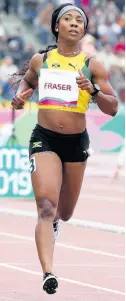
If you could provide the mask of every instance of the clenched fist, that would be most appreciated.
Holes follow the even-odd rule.
[[[89,80],[83,75],[82,71],[79,71],[79,73],[80,77],[77,77],[76,80],[77,83],[79,88],[83,90],[85,90],[90,94],[91,94],[95,91],[94,90],[92,83],[89,81],[91,80]]]
[[[14,109],[18,110],[23,109],[26,101],[32,94],[33,93],[33,89],[29,88],[31,89],[28,89],[27,91],[20,93],[18,93],[14,96],[12,101],[11,104],[12,105]]]

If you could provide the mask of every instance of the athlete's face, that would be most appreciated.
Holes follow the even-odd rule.
[[[60,37],[70,41],[77,41],[81,40],[84,35],[84,20],[83,16],[77,11],[75,10],[71,10],[64,14],[61,18],[59,22],[59,23],[56,28],[58,31],[58,35],[59,39]]]

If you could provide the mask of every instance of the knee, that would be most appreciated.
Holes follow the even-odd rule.
[[[57,203],[55,202],[42,197],[37,197],[36,200],[38,212],[38,218],[44,219],[46,218],[50,218],[54,219],[55,215],[56,215]]]

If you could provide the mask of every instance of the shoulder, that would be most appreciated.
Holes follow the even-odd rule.
[[[49,50],[49,51],[44,53],[43,56],[43,63],[47,60],[45,59],[49,59],[47,58],[52,54],[54,50]]]
[[[84,60],[87,67],[89,67],[90,60],[94,59],[95,61],[95,56],[92,56],[92,55],[88,53],[84,53]]]
[[[29,64],[29,68],[37,72],[38,72],[38,71],[41,67],[42,63],[43,65],[43,60],[44,54],[36,53],[31,59]]]
[[[29,68],[38,73],[39,73],[41,67],[45,60],[49,57],[53,50],[49,50],[48,52],[45,52],[41,54],[39,53],[34,54],[29,63]]]
[[[108,76],[107,73],[107,72],[104,66],[99,60],[94,57],[90,57],[89,62],[89,70],[92,76],[99,76],[104,77],[104,78]]]

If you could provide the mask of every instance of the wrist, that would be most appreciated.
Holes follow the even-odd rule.
[[[100,91],[100,86],[97,84],[92,84],[93,88],[93,92],[90,93],[92,97],[96,96]]]
[[[90,95],[91,95],[95,92],[93,84],[92,85],[90,89]]]

